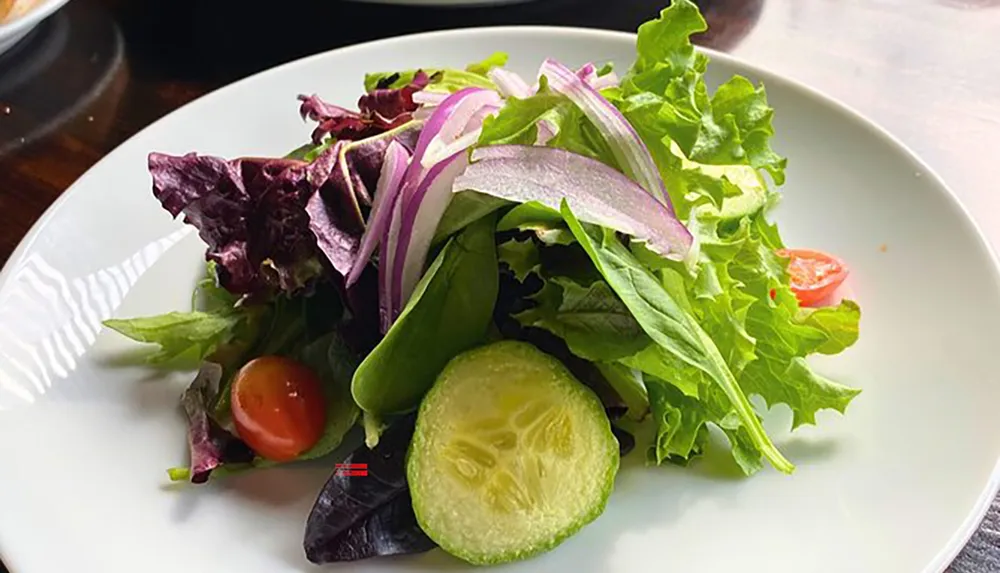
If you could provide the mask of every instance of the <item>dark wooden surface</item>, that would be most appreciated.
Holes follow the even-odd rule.
[[[149,123],[193,99],[238,78],[300,56],[356,42],[415,31],[489,24],[560,24],[630,30],[656,13],[666,0],[539,0],[518,6],[439,10],[393,8],[340,1],[285,3],[281,10],[256,11],[234,0],[187,2],[175,0],[73,0],[10,53],[0,55],[0,264],[4,263],[26,232],[48,206],[96,161]],[[1000,127],[1000,0],[701,0],[712,29],[699,42],[738,55],[827,92],[874,119],[918,152],[956,191],[996,245],[1000,245],[1000,204],[996,170]],[[996,504],[983,527],[952,567],[952,572],[1000,572],[1000,507]]]

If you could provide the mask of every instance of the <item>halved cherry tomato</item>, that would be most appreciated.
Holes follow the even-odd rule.
[[[828,254],[813,250],[803,249],[783,249],[776,252],[780,256],[789,258],[788,270],[790,277],[790,286],[802,306],[811,306],[821,302],[832,294],[845,280],[849,273],[845,263],[838,258]]]
[[[290,461],[311,448],[322,436],[326,421],[326,405],[319,377],[307,367],[291,359],[277,356],[264,356],[248,362],[236,375],[231,392],[231,409],[238,436],[260,456],[275,461]]]

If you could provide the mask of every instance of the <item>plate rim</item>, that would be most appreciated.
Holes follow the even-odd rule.
[[[203,100],[241,89],[243,85],[295,67],[306,66],[331,56],[350,57],[352,52],[366,50],[376,46],[418,41],[444,41],[482,33],[597,38],[609,41],[629,41],[634,45],[637,33],[575,26],[530,25],[505,25],[499,26],[465,27],[398,35],[330,49],[273,66],[206,93],[169,112],[135,133],[107,153],[70,184],[31,226],[0,270],[0,293],[16,266],[21,263],[43,230],[63,207],[78,186],[104,163],[114,161],[124,147],[167,122],[182,110],[204,104]],[[711,61],[722,61],[735,68],[745,70],[765,85],[778,84],[831,107],[844,114],[871,133],[898,148],[921,172],[921,176],[929,178],[944,191],[945,196],[962,217],[992,265],[991,270],[996,284],[1000,286],[1000,256],[976,219],[964,203],[933,167],[926,163],[915,151],[896,136],[851,105],[796,78],[774,71],[770,67],[706,47],[696,46],[696,50],[710,57]],[[1000,457],[997,458],[989,479],[965,519],[946,544],[924,568],[924,573],[941,573],[950,565],[966,546],[978,529],[1000,491]],[[0,33],[19,26],[36,25],[70,0],[50,0],[34,17],[30,14],[6,27],[0,25]],[[6,564],[13,573],[30,573],[13,569],[14,565]],[[11,555],[0,547],[0,555]]]

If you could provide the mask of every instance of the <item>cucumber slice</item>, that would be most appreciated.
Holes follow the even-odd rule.
[[[460,354],[446,366],[421,404],[407,460],[407,476],[417,520],[422,529],[444,550],[472,564],[495,564],[523,559],[551,549],[602,514],[612,490],[619,463],[619,448],[602,405],[594,392],[575,379],[562,363],[524,342],[501,341]]]

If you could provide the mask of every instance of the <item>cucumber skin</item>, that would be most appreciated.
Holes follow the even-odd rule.
[[[428,529],[415,497],[411,495],[413,509],[418,525],[442,549],[449,554],[473,565],[481,566],[496,565],[528,559],[550,551],[597,519],[605,510],[614,488],[614,483],[620,464],[620,459],[618,443],[611,429],[611,424],[596,393],[573,376],[563,363],[528,343],[512,340],[505,340],[480,346],[462,353],[451,360],[438,376],[438,381],[457,362],[477,359],[480,354],[487,352],[506,352],[514,356],[535,354],[534,359],[543,358],[568,379],[576,383],[579,391],[590,396],[589,402],[594,413],[607,424],[608,446],[611,463],[603,475],[594,477],[604,483],[603,494],[594,506],[570,526],[548,540],[523,549],[488,556],[466,551],[452,544],[446,539],[438,539],[436,533]],[[436,381],[421,403],[418,413],[414,435],[407,452],[406,467],[407,484],[418,483],[419,475],[415,464],[410,462],[413,452],[423,445],[422,430],[424,407],[437,392],[439,386]]]

